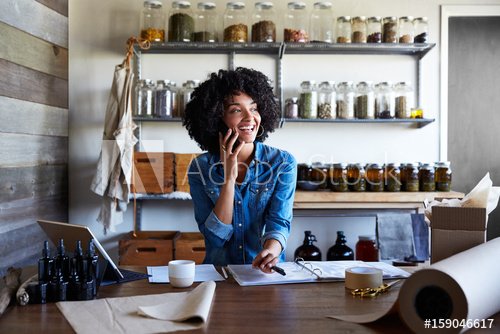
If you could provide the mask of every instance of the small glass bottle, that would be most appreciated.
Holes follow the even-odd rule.
[[[298,99],[297,97],[293,97],[285,100],[285,118],[290,119],[295,119],[299,118],[299,108]]]
[[[400,173],[401,181],[401,190],[408,192],[419,192],[419,176],[418,163],[405,163],[400,166],[401,174]]]
[[[383,34],[382,32],[383,43],[397,43],[398,39],[397,40],[398,35],[397,18],[392,16],[388,17],[383,18]]]
[[[288,2],[284,23],[284,42],[296,42],[305,43],[309,42],[309,36],[308,32],[309,26],[309,20],[306,8],[306,4],[302,2],[294,2]]]
[[[274,6],[272,2],[256,2],[254,10],[252,17],[252,25],[251,38],[252,42],[276,42],[276,14],[274,10]]]
[[[378,16],[372,16],[374,17],[369,17],[367,20],[367,43],[381,43],[382,39],[382,31],[381,18]]]
[[[414,43],[427,43],[428,41],[428,21],[427,17],[418,17],[413,20],[414,32]]]
[[[317,242],[315,235],[311,235],[311,231],[304,231],[305,235],[304,240],[302,245],[298,247],[295,251],[294,256],[296,258],[300,257],[306,261],[321,261],[321,250],[312,243]]]
[[[225,42],[244,43],[248,42],[248,31],[247,16],[245,8],[245,3],[241,2],[228,2],[226,5],[226,9],[224,13],[223,19],[224,33],[224,37],[223,41]]]
[[[399,32],[398,37],[399,43],[413,43],[414,39],[414,34],[413,17],[411,16],[404,16],[399,18],[398,29],[399,27]]]
[[[301,83],[300,96],[300,108],[299,110],[301,118],[308,119],[317,119],[317,108],[318,104],[317,101],[317,93],[316,86],[314,81],[304,81]]]
[[[365,170],[362,164],[358,163],[354,163],[347,166],[347,172],[348,190],[358,192],[366,191],[366,187]]]
[[[336,41],[338,43],[351,43],[351,37],[352,33],[351,24],[351,20],[350,16],[341,16],[337,18],[336,28],[336,32],[337,36]]]
[[[389,163],[385,165],[384,171],[385,187],[384,186],[385,191],[392,192],[397,192],[401,191],[401,172],[399,168],[399,164],[393,163]]]
[[[153,117],[154,113],[155,88],[153,81],[149,79],[143,79],[138,81],[136,88],[136,95],[137,107],[135,115],[139,117]]]
[[[168,42],[191,42],[193,38],[194,28],[194,23],[193,14],[191,10],[191,5],[189,1],[173,1],[172,6],[169,17],[168,24]]]
[[[310,41],[315,42],[320,42],[333,43],[334,39],[333,20],[332,6],[331,2],[322,1],[314,3],[314,4],[310,19]]]
[[[382,119],[390,119],[395,117],[395,111],[394,107],[395,103],[394,92],[392,88],[392,84],[389,82],[382,82],[375,85],[375,117]]]
[[[318,93],[318,118],[323,119],[336,119],[336,103],[335,82],[331,81],[325,81],[320,83]]]
[[[371,235],[360,235],[355,247],[356,253],[356,260],[368,262],[374,262],[379,261],[379,254],[375,236]]]
[[[394,86],[395,98],[395,114],[396,118],[405,119],[411,118],[411,110],[414,106],[413,100],[414,96],[413,90],[409,82],[399,82]]]
[[[351,25],[352,34],[352,38],[351,39],[352,43],[366,43],[367,41],[367,27],[366,20],[365,16],[359,16],[352,18]]]
[[[146,0],[143,4],[143,9],[141,15],[141,23],[140,34],[141,38],[150,42],[165,42],[165,15],[163,10],[161,1],[151,0]]]
[[[347,163],[335,163],[330,171],[329,180],[331,182],[330,187],[332,191],[337,192],[344,192],[348,191],[347,172]]]
[[[345,243],[347,243],[346,238],[343,231],[337,231],[337,237],[336,241],[334,245],[328,249],[327,256],[327,261],[337,261],[350,260],[354,260],[354,253],[352,249]]]
[[[354,119],[354,91],[352,82],[342,82],[337,85],[336,93],[337,101],[337,118],[342,119]]]
[[[161,118],[172,118],[172,93],[169,87],[169,80],[158,80],[156,84],[155,95],[155,101],[154,105],[155,107],[154,116]]]
[[[445,161],[447,162],[437,162],[436,164],[435,173],[436,191],[442,191],[447,192],[451,191],[452,179],[452,174],[451,165],[449,161]]]
[[[420,191],[429,192],[433,192],[436,190],[435,187],[435,171],[434,164],[432,163],[425,163],[420,166],[419,171],[419,189]]]
[[[375,96],[373,86],[371,82],[367,81],[363,81],[356,84],[355,101],[355,117],[359,119],[375,119]]]
[[[211,43],[218,42],[218,16],[216,11],[216,7],[215,3],[211,2],[199,2],[197,5],[197,11],[195,15],[195,23],[193,37],[194,42],[207,42]]]
[[[367,184],[366,187],[368,191],[375,192],[380,192],[384,191],[384,170],[379,164],[375,163],[369,163],[366,168],[366,180]]]

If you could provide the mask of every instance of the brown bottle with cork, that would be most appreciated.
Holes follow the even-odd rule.
[[[299,246],[294,253],[294,257],[297,258],[299,257],[307,261],[321,261],[321,253],[319,248],[313,245],[313,242],[318,242],[315,236],[311,234],[311,231],[304,231],[305,235],[303,245]]]

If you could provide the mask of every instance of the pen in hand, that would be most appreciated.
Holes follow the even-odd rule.
[[[271,269],[280,274],[284,276],[286,276],[286,272],[284,271],[285,270],[277,266],[272,266]]]

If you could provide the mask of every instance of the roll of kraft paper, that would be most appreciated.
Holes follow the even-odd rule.
[[[383,283],[383,274],[382,270],[374,268],[364,267],[354,267],[346,269],[345,274],[345,287],[352,290],[356,289],[371,288],[376,288],[380,287]]]

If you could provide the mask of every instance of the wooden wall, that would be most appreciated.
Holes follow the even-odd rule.
[[[34,263],[40,254],[45,235],[36,223],[36,219],[46,219],[67,221],[68,213],[68,0],[1,0],[0,5],[0,277],[10,265],[20,266]]]

